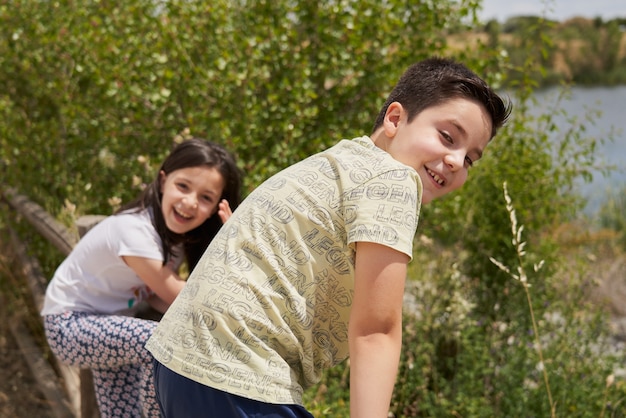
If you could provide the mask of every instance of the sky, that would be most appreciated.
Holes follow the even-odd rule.
[[[622,17],[626,18],[626,0],[482,0],[483,10],[480,14],[482,20],[486,21],[494,18],[503,23],[509,17],[521,15],[544,15],[548,18],[562,21],[577,16],[592,18],[599,16],[606,20],[618,17]]]

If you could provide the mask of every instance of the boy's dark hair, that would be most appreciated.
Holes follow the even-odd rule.
[[[161,209],[161,202],[162,198],[160,177],[158,173],[162,171],[168,174],[176,170],[192,167],[203,166],[218,169],[224,180],[224,187],[222,195],[219,200],[226,199],[234,212],[241,201],[241,173],[233,156],[223,147],[215,143],[199,138],[192,138],[177,145],[166,158],[162,164],[154,181],[147,186],[137,199],[123,206],[116,213],[135,209],[136,213],[151,206],[153,213],[153,224],[162,241],[163,255],[164,253],[163,266],[173,255],[172,246],[183,243],[186,260],[191,271],[195,266],[222,224],[221,220],[217,212],[198,227],[182,235],[171,232],[167,227]]]
[[[391,103],[399,102],[407,112],[409,123],[418,114],[425,109],[455,98],[463,98],[477,101],[483,105],[491,117],[492,123],[491,139],[495,136],[497,131],[507,120],[511,111],[511,105],[509,101],[506,102],[500,97],[477,75],[462,64],[446,58],[434,57],[415,63],[406,70],[388,97],[379,114],[374,125],[373,132],[382,126],[386,111]]]

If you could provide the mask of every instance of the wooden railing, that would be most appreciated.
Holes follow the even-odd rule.
[[[58,418],[98,418],[99,414],[95,398],[90,370],[70,367],[57,362],[54,367],[47,360],[43,349],[36,343],[36,339],[21,320],[11,322],[10,329],[22,352],[29,353],[26,359],[40,390],[50,405],[52,413]],[[26,219],[40,234],[63,254],[67,256],[78,241],[90,228],[102,220],[105,216],[92,215],[79,218],[76,223],[78,234],[74,234],[67,228],[56,220],[40,206],[13,189],[8,188],[0,191],[2,200],[7,203],[11,211],[9,219],[15,220],[19,217]],[[37,312],[32,313],[37,316],[42,307],[48,279],[42,275],[38,260],[28,255],[27,245],[20,238],[10,223],[7,228],[12,247],[15,252],[32,298],[32,304]]]

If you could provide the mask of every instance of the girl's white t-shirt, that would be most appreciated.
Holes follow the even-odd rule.
[[[146,285],[124,261],[122,256],[134,256],[163,261],[162,242],[152,223],[150,210],[146,209],[139,212],[126,212],[108,217],[99,223],[82,238],[70,254],[57,269],[46,291],[42,315],[57,314],[69,311],[108,314],[119,313],[132,308],[138,303],[150,296],[152,292]],[[180,266],[183,254],[179,254],[167,263],[175,270]]]

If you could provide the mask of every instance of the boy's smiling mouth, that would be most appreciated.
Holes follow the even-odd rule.
[[[446,181],[437,174],[428,168],[426,166],[426,170],[428,174],[432,177],[435,182],[441,186],[444,186],[445,182]]]

